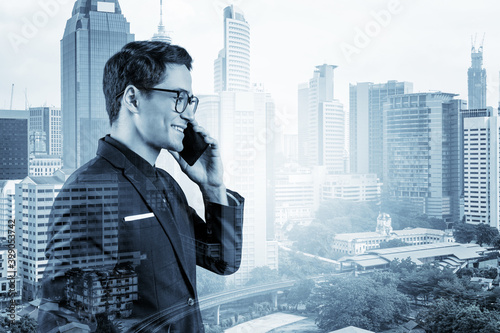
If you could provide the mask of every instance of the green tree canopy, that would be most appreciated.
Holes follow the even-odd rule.
[[[498,249],[500,249],[500,235],[498,235],[492,240],[491,245]]]
[[[381,242],[380,244],[380,248],[382,249],[389,248],[400,247],[412,245],[399,239],[392,239],[390,240],[385,242]]]
[[[459,302],[448,299],[440,299],[435,302],[427,309],[420,312],[417,318],[426,331],[436,333],[500,333],[500,316],[498,312],[491,312],[486,309],[482,310],[478,305]]]
[[[349,326],[356,326],[365,329],[377,331],[387,329],[400,322],[409,311],[409,305],[407,297],[396,290],[394,286],[390,284],[385,285],[380,282],[368,277],[335,277],[328,281],[321,284],[314,290],[310,300],[311,304],[319,312],[316,321],[319,328],[326,331],[330,331]]]
[[[482,245],[483,244],[491,244],[495,237],[499,235],[498,229],[483,223],[481,223],[475,226],[475,231],[476,241],[481,247]]]
[[[211,294],[223,291],[225,289],[226,283],[225,277],[220,275],[215,274],[207,270],[197,266],[196,269],[197,273],[197,277],[196,281],[198,294],[203,295]]]
[[[36,333],[38,326],[36,320],[26,315],[17,320],[13,323],[7,318],[3,318],[1,321],[0,332],[7,332],[6,327],[12,333]]]
[[[289,290],[286,297],[287,303],[296,309],[299,304],[305,304],[311,293],[311,292],[315,285],[314,281],[306,279],[298,282]]]
[[[281,279],[279,279],[278,271],[267,266],[260,266],[262,267],[257,267],[251,270],[250,273],[250,278],[248,282],[247,281],[247,285],[255,285],[268,283],[277,282]]]
[[[470,243],[475,237],[475,229],[473,225],[466,223],[456,223],[453,230],[453,235],[455,239],[458,243]]]
[[[410,257],[405,258],[407,259],[401,259],[397,258],[391,261],[390,264],[389,268],[392,272],[397,273],[401,273],[405,275],[414,271],[417,269],[417,265],[412,261]]]

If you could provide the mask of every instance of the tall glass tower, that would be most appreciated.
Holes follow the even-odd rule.
[[[134,35],[130,33],[130,28],[129,24],[121,12],[118,0],[77,0],[72,11],[72,16],[67,22],[63,37],[61,41],[61,82],[63,133],[63,162],[65,168],[77,168],[95,156],[98,139],[106,134],[109,130],[109,119],[106,111],[105,100],[102,88],[103,69],[106,61],[124,45],[129,42],[134,40]]]
[[[250,26],[245,20],[243,12],[233,5],[224,8],[224,47],[219,53],[218,57],[214,63],[214,88],[215,92],[228,91],[250,91]]]
[[[486,70],[482,68],[483,64],[483,48],[482,44],[477,48],[472,44],[471,55],[471,66],[468,70],[468,109],[481,109],[486,108]]]
[[[302,164],[309,167],[320,166],[325,166],[330,173],[345,173],[345,123],[346,119],[342,104],[338,100],[334,99],[334,70],[337,66],[333,65],[323,64],[316,67],[312,77],[307,84],[300,84],[298,92],[298,103],[299,107],[298,118],[299,126],[298,130],[299,152],[299,159]]]
[[[383,124],[384,190],[391,200],[399,201],[417,213],[451,222],[460,220],[460,205],[462,190],[463,169],[462,165],[463,143],[463,135],[460,110],[465,109],[465,101],[454,98],[455,94],[436,92],[414,93],[389,96],[383,106]]]
[[[354,84],[350,84],[349,89],[350,99],[349,114],[350,120],[349,141],[350,147],[349,151],[350,155],[350,172],[363,174],[372,173],[376,173],[378,178],[383,179],[383,105],[389,96],[412,93],[413,88],[413,84],[409,82],[400,82],[393,80],[387,82],[375,84],[370,82],[362,82]]]
[[[273,164],[274,152],[271,147],[274,133],[272,127],[275,111],[274,101],[260,84],[250,84],[250,27],[241,10],[232,5],[224,8],[223,14],[224,24],[224,48],[219,52],[218,57],[214,62],[214,89],[218,96],[211,96],[212,109],[209,116],[199,120],[202,125],[213,123],[213,132],[220,143],[225,167],[225,182],[228,187],[236,190],[245,197],[245,211],[243,233],[244,239],[240,269],[227,280],[236,285],[243,285],[249,280],[251,271],[256,267],[267,266],[273,269],[278,269],[278,244],[274,239],[274,211]]]

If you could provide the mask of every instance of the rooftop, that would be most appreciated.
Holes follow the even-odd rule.
[[[446,231],[436,229],[418,228],[411,228],[413,229],[396,230],[391,233],[391,235],[395,235],[400,238],[406,236],[417,235],[421,234],[444,235]],[[336,240],[340,240],[349,241],[356,239],[365,239],[374,238],[389,237],[377,232],[362,232],[360,233],[349,233],[337,234],[335,237]]]
[[[364,254],[356,256],[346,257],[339,260],[346,262],[351,261],[363,267],[372,267],[387,264],[396,259],[404,259],[409,258],[418,265],[422,265],[426,261],[431,260],[435,260],[439,261],[440,265],[444,267],[454,267],[459,266],[465,262],[471,260],[476,260],[482,258],[482,253],[488,249],[475,244],[445,243],[437,243],[433,244],[429,244],[409,246],[371,250]]]

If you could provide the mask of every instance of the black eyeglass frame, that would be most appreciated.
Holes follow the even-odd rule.
[[[181,114],[186,110],[188,105],[192,105],[194,101],[193,114],[196,112],[199,101],[198,97],[194,96],[195,95],[189,96],[186,90],[174,90],[158,88],[146,88],[142,87],[137,89],[142,90],[149,90],[166,92],[175,93],[177,94],[175,106],[174,110],[178,113]],[[183,110],[178,110],[178,106],[180,98],[180,93],[185,93],[187,96],[187,101],[184,106]],[[116,97],[117,98],[121,96],[124,92],[125,91],[121,91]]]

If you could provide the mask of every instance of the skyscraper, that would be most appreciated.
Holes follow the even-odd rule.
[[[350,84],[350,110],[349,114],[350,120],[350,172],[362,174],[375,173],[381,180],[383,176],[383,104],[389,96],[400,94],[412,93],[413,87],[412,83],[391,80],[386,83],[375,84],[370,82],[365,82],[354,84]]]
[[[462,136],[460,110],[465,108],[465,101],[454,99],[455,94],[436,92],[434,93],[419,93],[390,96],[384,106],[384,191],[391,199],[408,204],[414,208],[416,212],[444,220],[448,222],[454,222],[460,220],[460,198],[462,190]]]
[[[241,264],[238,272],[230,277],[237,286],[246,283],[253,268],[261,266],[268,266],[273,269],[277,269],[277,243],[268,241],[269,228],[274,227],[274,219],[269,221],[269,212],[273,206],[272,202],[268,202],[269,194],[273,189],[268,186],[270,181],[269,159],[266,142],[271,134],[272,129],[269,125],[267,116],[269,104],[269,95],[261,92],[220,92],[220,134],[219,143],[221,148],[224,165],[226,186],[237,190],[245,199],[245,212],[243,228],[243,248]]]
[[[102,86],[103,69],[106,61],[124,45],[129,42],[134,40],[134,35],[130,33],[129,24],[121,12],[118,0],[77,0],[73,8],[72,16],[67,22],[63,37],[61,41],[61,82],[63,133],[63,159],[65,168],[77,168],[95,156],[97,145],[97,140],[109,131],[109,123]]]
[[[274,240],[274,192],[272,179],[273,173],[273,155],[270,147],[273,143],[271,122],[273,121],[275,106],[270,94],[265,91],[262,85],[250,85],[250,28],[241,10],[232,5],[225,8],[223,12],[224,24],[224,46],[214,63],[214,91],[219,94],[219,113],[214,111],[217,101],[212,98],[210,115],[217,118],[218,126],[212,126],[221,148],[225,174],[225,182],[228,187],[233,188],[245,197],[245,213],[243,231],[244,239],[241,264],[238,272],[229,278],[237,285],[245,284],[249,277],[250,271],[256,267],[268,266],[276,270],[278,262],[277,244]],[[214,122],[206,117],[202,120],[209,124]]]
[[[224,17],[224,47],[219,53],[218,57],[214,62],[214,88],[215,92],[226,91],[249,91],[251,86],[250,83],[250,26],[245,20],[243,12],[233,5],[225,8],[223,13]]]
[[[303,162],[305,166],[326,166],[329,173],[345,173],[345,115],[342,104],[338,100],[334,99],[334,79],[333,71],[337,66],[324,64],[317,67],[306,89],[305,85],[299,85],[299,100],[298,119],[300,124],[298,129],[299,143],[299,161]]]
[[[28,174],[29,167],[28,160],[28,137],[29,111],[19,110],[0,110],[0,179],[7,180],[24,179]]]
[[[23,281],[23,299],[35,299],[40,297],[41,280],[46,266],[48,262],[44,252],[47,245],[48,237],[48,223],[53,203],[67,177],[62,171],[57,171],[56,176],[46,177],[26,177],[20,183],[16,185],[15,196],[16,212],[15,210],[16,224],[16,247],[19,253],[19,274]]]
[[[0,239],[8,239],[8,228],[9,220],[15,220],[15,186],[22,180],[0,180]]]
[[[486,70],[482,68],[483,64],[483,47],[482,43],[476,50],[476,46],[473,43],[471,50],[471,66],[468,70],[468,109],[481,109],[486,108]]]
[[[500,126],[498,112],[490,107],[485,109],[462,110],[463,124],[464,156],[463,166],[464,170],[464,217],[466,223],[477,224],[484,223],[492,227],[499,228],[500,215],[499,198],[500,185],[499,174],[500,170],[499,157],[499,138]]]
[[[62,143],[61,112],[61,108],[47,107],[33,107],[29,109],[30,115],[29,125],[30,139],[30,153],[58,156],[62,156]]]

